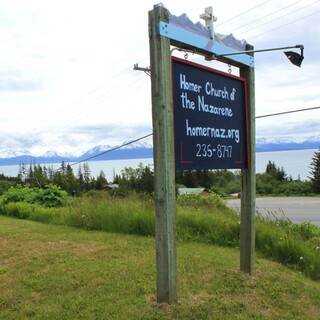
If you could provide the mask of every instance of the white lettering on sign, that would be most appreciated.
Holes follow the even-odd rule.
[[[223,90],[222,89],[218,89],[214,88],[213,84],[211,82],[207,82],[205,86],[205,91],[207,95],[229,100],[229,94],[225,86]]]
[[[231,108],[225,107],[217,107],[205,103],[204,96],[200,96],[199,94],[198,99],[198,111],[206,112],[212,114],[219,115],[227,117],[231,117],[233,116],[233,112]]]
[[[230,97],[231,101],[235,101],[236,90],[234,87],[231,92]]]
[[[210,158],[214,157],[223,158],[232,158],[232,152],[233,148],[232,145],[223,145],[219,144],[214,147],[212,144],[201,143],[199,143],[195,145],[196,149],[196,154],[194,155],[198,158]]]
[[[188,98],[187,92],[183,92],[180,96],[181,97],[182,107],[182,108],[186,109],[190,109],[194,110],[195,109],[195,105],[194,101],[193,101],[189,99]]]
[[[228,129],[211,127],[193,126],[189,126],[189,121],[190,120],[186,119],[186,132],[187,136],[200,137],[220,138],[227,139],[232,139],[237,143],[241,142],[240,141],[240,134],[239,129]]]
[[[189,82],[186,79],[186,75],[182,74],[180,74],[180,89],[194,92],[199,93],[202,87],[202,86],[199,85],[195,83]]]

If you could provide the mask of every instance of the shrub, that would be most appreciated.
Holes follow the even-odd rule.
[[[62,190],[61,189],[60,187],[50,184],[52,185],[48,185],[43,189],[39,189],[36,193],[34,201],[39,204],[45,207],[57,207],[62,206],[68,195],[66,191]]]
[[[220,208],[229,209],[225,201],[217,194],[213,192],[208,192],[210,193],[196,193],[182,194],[177,196],[177,204],[183,206],[188,206],[199,207],[203,206]]]
[[[1,196],[3,200],[4,204],[20,202],[24,202],[32,204],[37,204],[41,205],[45,207],[57,207],[62,205],[67,198],[67,192],[62,190],[57,186],[52,184],[46,186],[42,189],[25,187],[19,185],[12,187]]]

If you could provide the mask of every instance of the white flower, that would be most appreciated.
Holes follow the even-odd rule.
[[[300,259],[301,261],[305,259],[301,256]]]

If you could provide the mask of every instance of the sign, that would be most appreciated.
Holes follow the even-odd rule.
[[[176,170],[225,169],[243,169],[248,167],[247,119],[245,79],[173,57],[172,62],[173,97],[175,155]]]

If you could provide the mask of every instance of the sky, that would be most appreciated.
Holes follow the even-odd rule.
[[[105,0],[0,0],[0,36],[1,41],[0,62],[0,155],[10,150],[28,150],[35,155],[40,155],[49,150],[78,155],[97,145],[120,145],[126,141],[134,140],[152,132],[150,77],[143,72],[132,69],[137,62],[140,67],[149,67],[148,13],[157,2],[149,0],[130,1],[126,0],[113,2],[111,8]],[[273,48],[303,44],[305,58],[300,68],[291,65],[282,51],[255,53],[255,99],[257,116],[320,106],[320,64],[318,60],[320,49],[319,33],[320,27],[320,1],[308,0],[293,1],[263,0],[186,1],[168,0],[161,2],[172,14],[178,16],[184,13],[195,23],[199,21],[203,23],[199,16],[207,6],[212,6],[214,14],[218,19],[214,26],[215,32],[223,34],[232,34],[239,40],[244,39],[256,49]],[[257,137],[292,139],[303,139],[320,134],[320,109],[258,119],[255,124]],[[205,64],[228,73],[229,66],[215,61],[207,63],[202,56],[189,54],[188,60]],[[232,67],[232,74],[237,74],[237,67]]]

